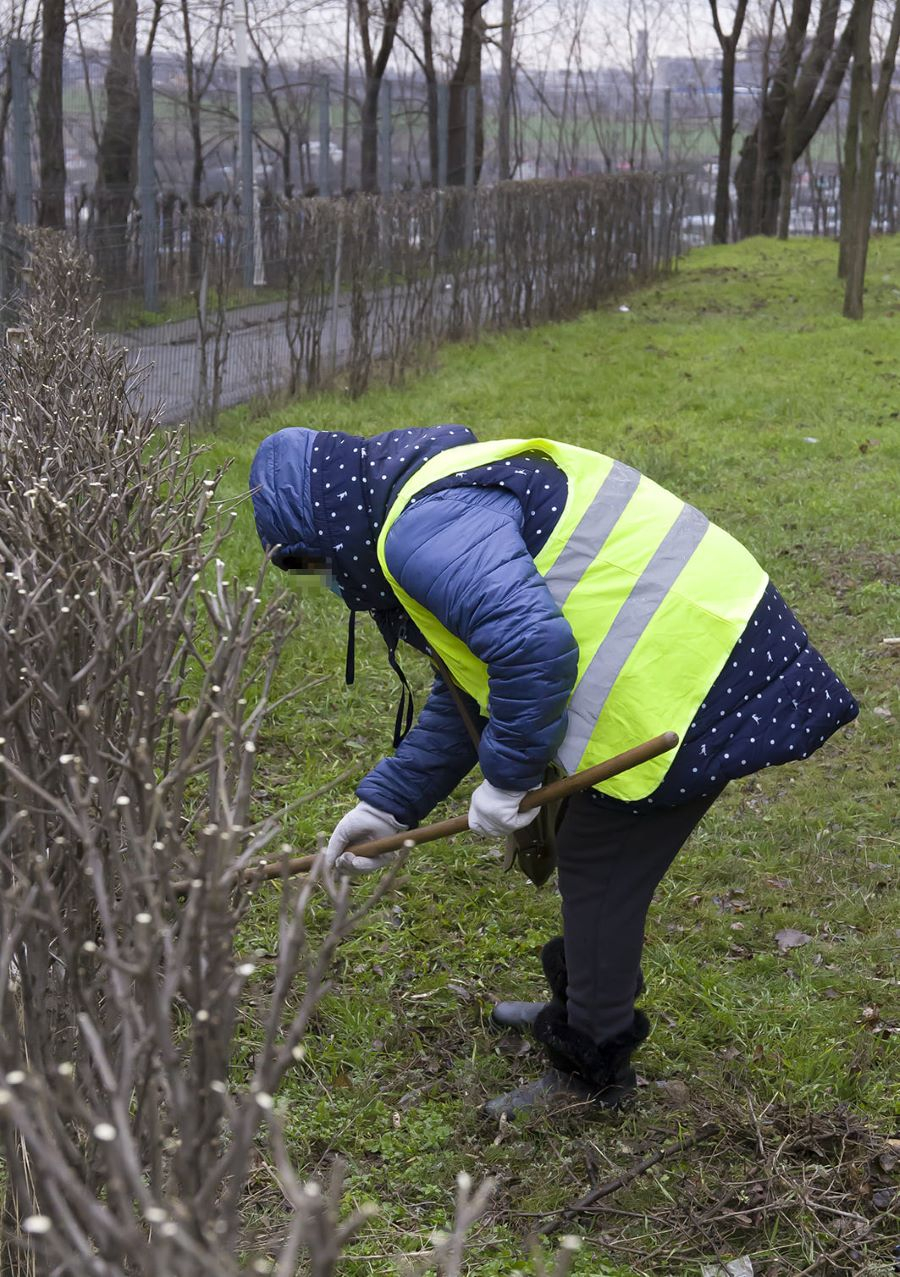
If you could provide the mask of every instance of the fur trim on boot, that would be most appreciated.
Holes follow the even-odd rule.
[[[568,1025],[565,1009],[551,1003],[538,1016],[534,1025],[534,1036],[545,1048],[553,1065],[563,1073],[576,1076],[588,1085],[594,1093],[594,1098],[604,1104],[615,1105],[632,1092],[636,1084],[635,1073],[629,1062],[634,1051],[648,1036],[650,1031],[649,1020],[643,1011],[636,1010],[632,1028],[602,1042],[594,1043],[585,1033]]]

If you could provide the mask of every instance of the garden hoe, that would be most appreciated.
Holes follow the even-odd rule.
[[[590,768],[552,782],[528,793],[519,805],[522,812],[554,803],[558,804],[573,795],[620,774],[675,748],[680,740],[675,732],[666,732]],[[432,824],[410,829],[388,837],[352,845],[353,855],[371,857],[454,836],[469,829],[468,817],[464,815]],[[247,877],[255,880],[279,878],[305,872],[311,869],[316,859],[316,855],[305,855],[288,860],[280,859],[259,865],[247,871]]]

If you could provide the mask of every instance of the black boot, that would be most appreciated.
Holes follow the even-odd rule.
[[[488,1117],[511,1119],[546,1102],[590,1104],[606,1110],[619,1107],[635,1092],[636,1076],[630,1062],[633,1052],[649,1034],[649,1022],[644,1012],[637,1010],[631,1028],[603,1042],[595,1043],[584,1033],[569,1026],[564,1008],[551,1003],[539,1013],[534,1023],[534,1035],[545,1047],[554,1067],[536,1081],[516,1089],[485,1103],[483,1110]]]
[[[541,953],[541,960],[553,1000],[550,1004],[541,1002],[504,1001],[495,1005],[489,1018],[489,1026],[499,1032],[511,1031],[524,1033],[532,1030],[539,1014],[547,1006],[557,1002],[564,1007],[566,1002],[567,974],[563,937],[558,936],[545,943]],[[645,989],[643,974],[639,971],[635,997],[639,997]]]
[[[490,1027],[498,1031],[512,1031],[525,1032],[531,1030],[539,1013],[547,1006],[557,1003],[563,1008],[566,1002],[567,974],[563,938],[559,936],[553,938],[542,947],[541,960],[553,1001],[549,1004],[544,1002],[500,1002],[493,1008],[489,1021]]]

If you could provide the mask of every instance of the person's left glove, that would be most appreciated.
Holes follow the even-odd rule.
[[[324,851],[326,862],[333,872],[356,875],[383,869],[393,861],[395,853],[389,852],[377,857],[356,856],[349,849],[353,844],[390,836],[409,828],[394,817],[371,806],[365,802],[360,802],[338,822]]]

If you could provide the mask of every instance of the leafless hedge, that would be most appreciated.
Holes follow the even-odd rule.
[[[348,389],[356,396],[367,388],[375,362],[380,360],[393,380],[441,341],[476,337],[484,329],[521,327],[561,319],[591,308],[616,291],[668,268],[677,254],[683,184],[681,179],[646,174],[513,183],[469,190],[458,188],[338,201],[300,200],[285,208],[289,237],[284,256],[284,282],[288,292],[287,320],[292,354],[290,386],[314,389],[339,361],[346,367]],[[342,342],[340,298],[349,301],[348,341]]]
[[[211,423],[223,406],[286,392],[296,394],[334,384],[357,396],[365,391],[375,374],[396,382],[408,370],[427,364],[436,346],[449,340],[478,338],[482,331],[522,327],[573,316],[671,266],[679,251],[685,185],[682,176],[628,174],[574,179],[508,183],[472,190],[452,188],[333,200],[303,198],[271,207],[252,249],[254,289],[247,285],[248,254],[240,220],[222,207],[199,211],[192,227],[199,271],[193,285],[195,340],[178,324],[166,346],[166,329],[143,329],[139,340],[153,347],[150,391],[164,399],[172,418],[188,416]],[[267,307],[248,308],[247,302],[267,299]]]
[[[277,955],[241,952],[240,929],[256,892],[242,877],[279,834],[276,820],[257,817],[251,790],[258,735],[272,702],[276,662],[296,623],[283,596],[267,598],[262,581],[231,581],[218,554],[231,523],[216,501],[217,474],[202,474],[196,453],[134,408],[126,360],[92,331],[86,270],[61,242],[39,238],[30,269],[30,299],[0,361],[0,1025],[0,1137],[5,1167],[0,1266],[5,1274],[188,1277],[256,1272],[328,1274],[366,1217],[363,1210],[341,1220],[341,1168],[326,1185],[306,1178],[286,1151],[275,1096],[282,1078],[303,1058],[303,1039],[336,948],[357,922],[346,889],[315,874],[301,885],[282,884]],[[267,1164],[284,1207],[280,1225],[259,1236],[247,1204],[248,1186]],[[464,1228],[483,1208],[487,1191],[462,1184],[455,1231],[437,1246],[434,1261],[454,1273]],[[256,1027],[253,1063],[241,1064],[237,1049],[250,1014]],[[323,939],[311,946],[305,926],[312,907]],[[389,874],[370,903],[390,888]]]

